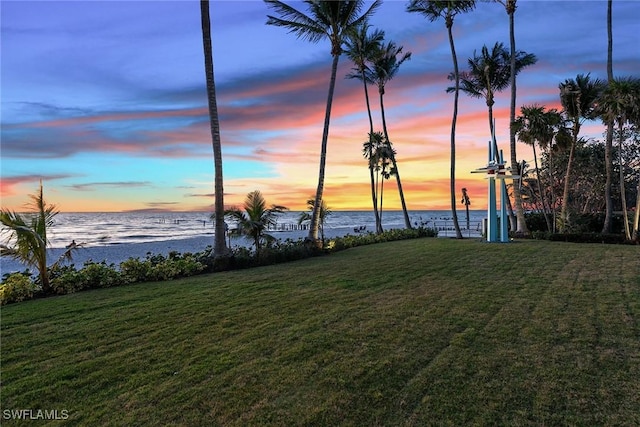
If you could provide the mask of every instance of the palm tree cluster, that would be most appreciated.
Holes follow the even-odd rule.
[[[403,48],[392,41],[384,43],[384,32],[376,29],[372,34],[368,34],[369,24],[365,21],[351,31],[345,43],[345,53],[354,65],[347,77],[362,80],[369,122],[368,140],[363,143],[363,155],[367,160],[370,173],[372,199],[376,221],[376,233],[382,233],[382,190],[384,180],[395,175],[406,228],[411,228],[411,222],[409,218],[396,157],[397,152],[393,147],[389,137],[384,105],[384,97],[386,84],[393,79],[399,70],[400,65],[411,58],[411,52],[403,52]],[[373,119],[370,106],[368,88],[369,84],[377,86],[379,95],[381,119],[383,132],[374,132]],[[382,179],[379,188],[378,183],[380,175]],[[377,174],[374,181],[374,170]]]
[[[559,84],[559,99],[563,110],[549,109],[538,105],[524,106],[514,124],[519,140],[533,147],[536,178],[531,182],[537,189],[528,192],[535,201],[531,206],[543,212],[549,230],[569,231],[572,227],[572,213],[579,212],[610,210],[613,206],[613,191],[609,188],[612,178],[608,173],[618,166],[618,195],[619,208],[622,213],[624,233],[627,239],[636,239],[638,227],[635,220],[629,221],[626,199],[627,185],[639,182],[639,177],[630,165],[640,166],[640,154],[635,143],[635,150],[626,149],[624,142],[629,135],[637,135],[640,116],[640,77],[619,77],[607,82],[593,78],[588,74],[579,74],[574,78],[569,78]],[[612,133],[617,135],[617,166],[608,152],[612,147],[602,147],[579,136],[584,121],[599,119],[612,127]],[[542,151],[542,165],[538,165],[537,145]],[[549,214],[556,212],[559,207],[557,222],[550,219]],[[605,220],[603,232],[610,232],[610,224]],[[636,204],[638,199],[636,190]]]
[[[538,198],[549,229],[556,227],[556,210],[560,211],[557,223],[561,230],[567,230],[570,216],[573,163],[577,152],[584,144],[579,135],[582,121],[601,118],[608,126],[605,160],[607,173],[605,230],[610,228],[612,159],[610,143],[615,125],[619,136],[618,150],[619,176],[623,209],[626,213],[622,141],[629,127],[637,123],[637,78],[614,79],[611,67],[611,0],[608,4],[609,49],[608,54],[608,85],[590,78],[587,73],[559,84],[562,111],[546,110],[544,106],[522,106],[520,117],[516,118],[516,77],[523,69],[536,63],[536,55],[516,50],[515,29],[515,15],[518,0],[493,0],[503,6],[509,18],[509,48],[497,41],[491,48],[485,45],[468,60],[468,70],[460,71],[453,36],[453,26],[456,15],[471,12],[476,6],[476,0],[410,0],[405,8],[408,12],[421,14],[432,22],[442,19],[447,30],[454,72],[449,77],[455,84],[446,91],[454,93],[450,145],[450,187],[452,215],[457,238],[462,238],[456,211],[455,165],[456,155],[456,129],[460,91],[472,97],[484,99],[488,109],[489,135],[495,135],[493,112],[496,94],[510,87],[511,94],[509,126],[510,164],[515,177],[511,189],[516,209],[511,218],[511,231],[527,234],[528,230],[524,218],[524,203],[531,207],[533,198]],[[308,240],[317,244],[321,221],[327,152],[330,123],[339,59],[344,52],[354,65],[347,77],[362,81],[369,124],[363,154],[367,161],[371,191],[371,197],[377,232],[382,232],[382,203],[385,179],[395,176],[406,227],[411,228],[397,161],[397,152],[391,141],[384,108],[386,85],[397,73],[401,64],[410,59],[411,54],[392,41],[384,41],[385,31],[370,28],[369,19],[381,5],[381,0],[376,0],[367,5],[363,0],[339,1],[304,0],[305,11],[279,0],[264,0],[271,13],[267,15],[267,24],[284,28],[300,39],[315,43],[328,40],[332,59],[319,158],[318,183],[308,219],[310,223]],[[216,166],[216,195],[222,197],[221,170],[218,166],[219,138],[213,81],[213,68],[208,27],[208,1],[202,0],[203,36]],[[533,190],[527,174],[527,163],[516,158],[516,135],[522,142],[533,146],[536,176]],[[368,85],[375,85],[378,90],[382,131],[375,131]],[[560,148],[567,158],[563,170],[553,170],[549,166],[559,155]],[[562,195],[545,190],[544,180],[551,189],[561,181]],[[543,164],[538,166],[537,144],[542,150]],[[223,202],[216,199],[216,208]]]

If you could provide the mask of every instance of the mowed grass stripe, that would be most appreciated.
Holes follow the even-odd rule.
[[[68,409],[71,425],[540,425],[627,425],[640,424],[640,337],[638,330],[640,299],[640,251],[635,247],[520,241],[510,244],[488,244],[472,240],[422,239],[359,247],[328,256],[268,267],[203,276],[170,282],[132,285],[10,305],[2,308],[2,408]]]

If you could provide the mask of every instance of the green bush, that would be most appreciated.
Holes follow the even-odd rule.
[[[4,305],[13,302],[17,302],[33,298],[34,296],[40,289],[34,282],[29,275],[21,273],[13,273],[8,275],[0,285],[0,305]]]
[[[302,239],[295,241],[288,239],[282,242],[275,242],[264,248],[257,254],[249,248],[240,247],[232,250],[231,255],[214,257],[211,246],[196,254],[172,252],[165,256],[148,253],[145,259],[131,258],[120,263],[119,269],[113,264],[108,264],[104,261],[98,263],[90,261],[78,270],[73,266],[61,266],[50,271],[52,294],[67,294],[86,289],[119,286],[135,282],[162,281],[191,276],[204,272],[223,271],[261,266],[297,260],[358,246],[389,241],[423,237],[436,237],[438,232],[432,228],[419,227],[415,229],[393,229],[380,234],[367,233],[354,236],[348,235],[328,241],[323,250],[318,249]],[[16,293],[15,301],[31,298],[34,292]],[[5,304],[5,295],[10,295],[14,287],[6,287],[3,282],[2,295]],[[21,282],[20,289],[29,289],[24,279],[17,278],[12,280]]]

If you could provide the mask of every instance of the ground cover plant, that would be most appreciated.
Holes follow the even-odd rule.
[[[5,418],[9,409],[55,410],[68,416],[63,425],[416,425],[639,425],[640,415],[640,255],[636,246],[585,244],[528,240],[505,244],[489,244],[476,240],[414,239],[363,246],[285,264],[196,276],[179,280],[101,289],[9,305],[2,308],[2,425],[26,425]]]

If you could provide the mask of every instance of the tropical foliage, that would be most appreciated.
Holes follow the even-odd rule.
[[[228,219],[235,223],[237,233],[252,240],[257,253],[259,254],[263,245],[275,241],[275,238],[268,234],[267,230],[277,224],[277,219],[278,215],[288,210],[286,207],[278,205],[272,205],[269,209],[262,194],[258,189],[247,194],[243,207],[244,211],[237,208],[233,208],[226,210],[225,214]]]
[[[31,202],[29,206],[33,212],[27,215],[4,209],[0,210],[0,222],[6,229],[8,236],[5,243],[0,244],[0,255],[12,258],[21,262],[30,268],[37,270],[39,286],[46,292],[50,290],[50,281],[49,270],[54,269],[64,261],[71,259],[72,252],[81,246],[81,244],[71,243],[56,262],[48,267],[47,253],[50,243],[46,233],[54,224],[54,218],[58,213],[56,206],[45,202],[43,194],[43,186],[41,182],[38,192],[30,196]]]

